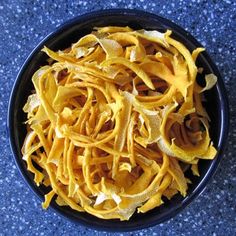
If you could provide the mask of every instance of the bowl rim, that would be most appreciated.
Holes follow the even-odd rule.
[[[38,194],[34,185],[20,163],[20,159],[17,153],[17,149],[13,134],[14,110],[14,103],[17,91],[18,88],[21,82],[21,78],[34,56],[40,51],[47,41],[58,35],[69,27],[77,23],[91,19],[91,17],[100,17],[110,15],[110,16],[115,15],[119,16],[123,15],[136,16],[138,15],[157,19],[167,26],[172,28],[182,35],[186,36],[188,41],[192,43],[197,47],[202,47],[202,45],[189,33],[180,26],[167,19],[156,14],[141,10],[131,9],[125,9],[120,8],[116,9],[110,9],[94,11],[77,16],[61,24],[39,42],[35,48],[31,52],[24,62],[14,82],[10,96],[8,105],[7,120],[7,132],[11,149],[15,163],[22,177],[34,194],[42,201],[43,197]],[[212,162],[204,177],[194,189],[192,193],[183,199],[181,203],[178,207],[174,207],[171,212],[168,213],[158,220],[154,219],[150,220],[147,224],[122,227],[117,228],[113,225],[109,226],[93,225],[94,222],[79,221],[55,207],[50,205],[50,208],[58,214],[73,222],[93,229],[114,232],[126,232],[136,230],[138,230],[159,224],[172,218],[185,208],[198,196],[205,190],[207,184],[215,173],[218,166],[223,156],[223,152],[225,148],[227,140],[229,128],[229,106],[226,89],[222,78],[219,71],[207,52],[204,52],[204,56],[207,61],[218,78],[217,85],[217,92],[219,96],[221,109],[221,116],[222,118],[220,127],[219,147],[216,158]]]

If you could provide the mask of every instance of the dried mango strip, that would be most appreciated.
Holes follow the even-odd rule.
[[[128,57],[129,58],[131,62],[136,61],[140,61],[144,59],[146,55],[146,52],[144,47],[140,42],[137,37],[134,36],[130,34],[124,33],[120,33],[114,33],[108,36],[108,38],[112,39],[119,42],[122,46],[126,46],[134,44],[136,46],[134,47],[130,47],[132,46],[126,47],[127,58]],[[129,50],[129,53],[127,53],[127,50]]]
[[[93,42],[98,42],[103,49],[107,55],[108,58],[120,56],[123,52],[123,50],[121,46],[117,41],[106,38],[99,38],[97,37],[93,34],[89,34],[80,39],[77,43],[72,46],[72,50],[77,47],[83,46]]]
[[[55,175],[52,171],[49,164],[46,163],[46,157],[44,154],[42,157],[44,163],[45,169],[47,172],[50,179],[51,187],[52,187],[54,192],[60,196],[72,209],[79,211],[84,211],[83,209],[67,196],[67,195],[57,183],[55,176]]]
[[[115,57],[117,58],[112,58],[105,61],[100,65],[104,66],[108,66],[112,64],[119,64],[123,65],[127,67],[133,71],[140,77],[149,88],[154,90],[155,89],[152,83],[152,82],[147,74],[136,64],[132,63],[128,60],[123,58]]]

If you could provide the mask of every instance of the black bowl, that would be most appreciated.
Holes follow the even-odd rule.
[[[43,187],[37,187],[33,180],[33,176],[26,168],[26,164],[22,159],[21,149],[26,132],[26,128],[23,122],[26,120],[26,115],[23,113],[22,108],[31,92],[32,87],[31,78],[34,72],[41,66],[47,63],[47,56],[40,51],[44,45],[54,50],[62,49],[70,46],[72,42],[76,42],[80,37],[90,32],[96,26],[105,26],[109,25],[126,26],[136,29],[141,29],[158,30],[163,32],[167,29],[173,30],[173,37],[185,44],[191,51],[197,47],[202,47],[191,35],[180,27],[168,20],[156,15],[141,11],[135,10],[117,9],[115,10],[106,10],[89,13],[75,18],[66,23],[57,29],[43,40],[33,51],[27,59],[21,69],[14,84],[10,99],[8,114],[8,129],[11,147],[18,168],[27,183],[37,196],[43,201],[43,196],[47,190]],[[189,187],[187,196],[184,198],[178,194],[161,206],[144,214],[134,214],[129,221],[107,220],[99,219],[86,213],[80,213],[73,210],[68,207],[60,207],[53,200],[51,206],[57,213],[75,222],[97,230],[118,231],[128,231],[135,230],[156,225],[173,217],[187,206],[197,196],[202,192],[213,175],[222,157],[223,149],[225,145],[228,133],[229,116],[228,103],[226,92],[223,81],[218,70],[206,52],[202,52],[198,59],[197,64],[204,68],[205,73],[214,73],[218,78],[217,85],[211,90],[206,93],[206,107],[211,119],[211,126],[210,133],[213,140],[214,144],[218,151],[215,159],[211,161],[200,161],[199,165],[200,173],[200,177],[195,177],[191,175],[190,170],[187,174],[192,181],[192,183]]]

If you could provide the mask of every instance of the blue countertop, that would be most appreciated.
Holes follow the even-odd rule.
[[[236,127],[236,82],[235,78],[236,72],[236,2],[232,0],[219,1],[215,0],[208,1],[204,0],[178,1],[124,0],[97,0],[70,1],[60,0],[37,1],[17,0],[7,0],[0,3],[0,151],[1,155],[0,166],[0,235],[110,235],[110,233],[98,232],[72,223],[58,216],[50,210],[46,211],[41,209],[41,202],[32,193],[21,177],[13,161],[6,133],[6,118],[9,95],[18,71],[29,53],[45,36],[65,21],[81,14],[95,10],[109,8],[132,8],[141,9],[158,14],[171,20],[183,27],[205,46],[221,72],[225,82],[229,97],[231,114],[231,126],[228,144],[224,157],[214,177],[200,197],[199,197],[179,215],[169,221],[151,228],[131,233],[115,234],[114,235],[223,235],[235,235],[236,229]]]

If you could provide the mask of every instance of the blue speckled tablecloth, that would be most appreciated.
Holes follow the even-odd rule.
[[[6,134],[6,118],[9,95],[18,71],[29,53],[45,36],[65,21],[81,14],[95,10],[107,8],[133,8],[146,10],[168,18],[183,27],[194,36],[205,46],[221,72],[226,84],[230,103],[231,115],[231,126],[228,144],[224,158],[213,179],[204,193],[180,214],[171,220],[158,226],[131,233],[117,235],[226,235],[236,235],[236,121],[236,48],[236,2],[232,0],[199,0],[183,1],[119,0],[82,0],[78,1],[52,0],[1,0],[0,5],[0,151],[1,155],[0,160],[0,235],[110,235],[109,233],[97,232],[82,226],[78,226],[58,216],[50,210],[46,211],[41,209],[41,202],[32,193],[21,177],[13,161]]]

